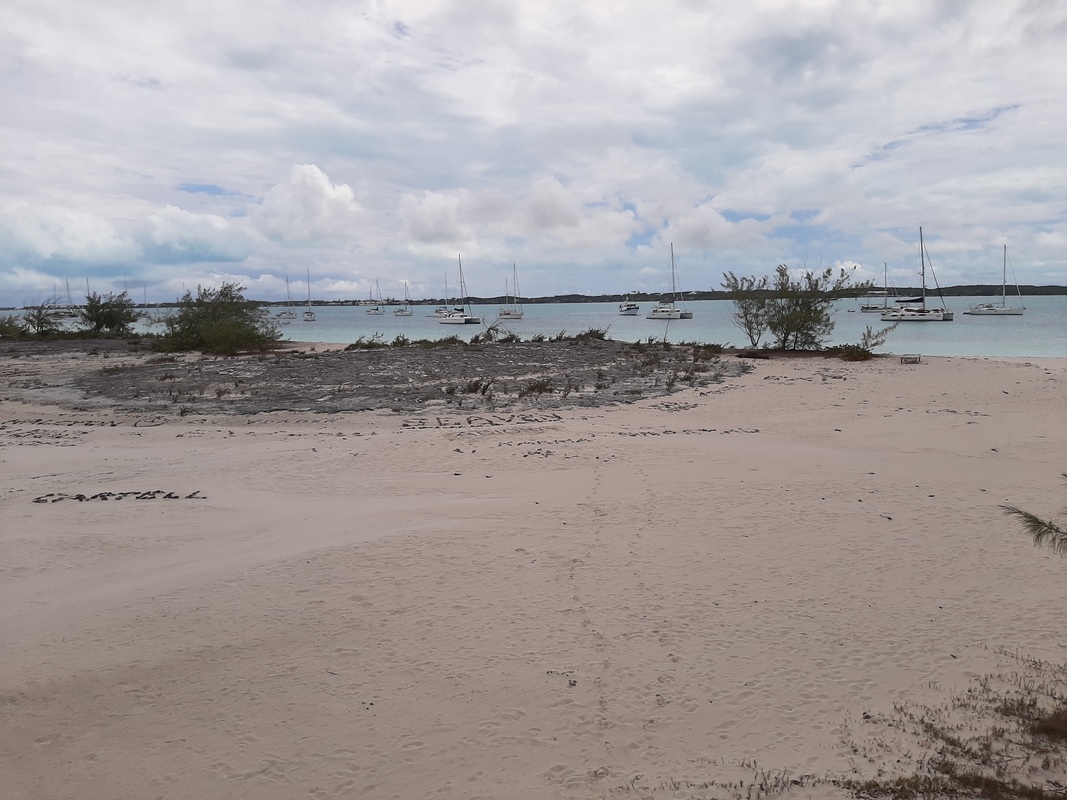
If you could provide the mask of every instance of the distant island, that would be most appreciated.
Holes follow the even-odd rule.
[[[618,303],[627,299],[637,302],[659,302],[667,293],[645,292],[621,293],[594,295],[572,294],[518,298],[524,304]],[[1000,297],[1001,285],[959,285],[941,288],[940,293],[945,296]],[[1058,296],[1067,295],[1067,285],[1019,285],[1019,292],[1025,296]],[[724,291],[710,290],[685,292],[680,293],[683,299],[691,301],[708,300],[733,300],[731,293]],[[328,300],[312,300],[309,304],[316,307],[375,305],[377,301],[364,299]],[[515,301],[513,297],[499,295],[486,297],[470,296],[469,301],[476,305],[504,304]],[[455,302],[454,298],[427,298],[410,300],[410,305],[429,306],[442,306]],[[136,303],[135,308],[158,309],[174,308],[180,304],[176,301],[166,302]],[[251,302],[264,307],[280,307],[293,304],[284,300],[258,300],[250,298]],[[918,296],[922,291],[921,287],[896,287],[896,295],[900,297]],[[383,305],[403,305],[403,299],[387,297],[382,300]],[[0,311],[12,311],[23,310],[18,307],[7,307]],[[937,294],[928,288],[927,295]],[[298,305],[304,306],[308,304],[305,300]]]
[[[523,304],[544,304],[617,303],[627,299],[640,303],[659,302],[666,294],[657,292],[629,292],[623,293],[594,295],[574,294],[519,298]],[[940,289],[943,296],[1000,297],[1001,285],[959,285]],[[1019,290],[1023,296],[1054,295],[1067,295],[1067,285],[1020,285]],[[712,300],[732,300],[732,294],[726,291],[711,290],[707,291],[688,291],[680,294],[687,301]],[[373,305],[377,302],[365,299],[348,300],[312,300],[311,305],[320,307]],[[515,299],[510,297],[496,296],[481,297],[471,295],[468,300],[475,305],[505,304]],[[411,305],[439,306],[454,302],[454,299],[428,298],[419,300],[410,300]],[[896,294],[901,297],[916,296],[922,292],[921,287],[896,287]],[[257,301],[262,305],[271,307],[286,306],[286,300],[276,301]],[[383,298],[383,305],[400,305],[405,301],[395,298]],[[149,307],[171,307],[176,303],[149,304]],[[927,295],[936,294],[928,288]]]

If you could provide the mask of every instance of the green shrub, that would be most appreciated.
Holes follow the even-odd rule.
[[[86,305],[79,310],[79,317],[86,330],[96,334],[103,332],[114,334],[130,334],[132,324],[139,318],[132,302],[125,291],[117,295],[109,292],[105,295],[92,292],[86,295]]]
[[[180,299],[177,312],[163,320],[167,331],[154,342],[154,349],[166,352],[176,352],[196,350],[209,353],[233,355],[240,351],[268,349],[276,344],[281,337],[281,333],[266,311],[243,297],[243,287],[230,283],[225,283],[218,289],[199,287],[195,298],[188,292]]]

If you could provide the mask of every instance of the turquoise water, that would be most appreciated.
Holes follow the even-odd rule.
[[[964,297],[947,298],[947,306],[956,313],[954,322],[900,323],[880,352],[957,356],[1067,357],[1067,296],[1035,296],[1022,298],[1027,312],[1021,317],[973,317],[961,313],[974,304],[990,298]],[[617,314],[617,303],[553,304],[526,305],[524,319],[506,321],[502,326],[526,340],[539,333],[552,337],[562,331],[572,335],[593,328],[606,329],[610,338],[622,341],[640,341],[652,337],[678,342],[693,341],[748,347],[747,338],[730,320],[734,305],[725,299],[689,302],[684,306],[695,313],[693,320],[657,321],[643,318],[650,304],[642,303],[642,317],[622,317]],[[435,339],[458,334],[467,339],[486,328],[482,325],[443,325],[430,315],[432,306],[413,306],[413,317],[394,317],[390,306],[384,316],[370,316],[358,307],[315,307],[317,321],[310,323],[297,319],[282,327],[283,338],[295,341],[349,344],[359,338],[380,334],[387,343],[402,334],[410,339]],[[835,328],[830,344],[856,343],[868,325],[877,330],[884,326],[877,314],[860,314],[857,301],[839,302],[834,315]],[[473,311],[487,322],[494,322],[499,305],[474,306]]]

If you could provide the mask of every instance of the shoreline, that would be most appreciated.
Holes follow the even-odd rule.
[[[1035,548],[996,507],[1006,501],[1048,516],[1061,506],[1067,360],[934,357],[912,366],[889,356],[860,363],[808,358],[763,360],[724,382],[615,405],[509,409],[438,408],[424,413],[279,411],[246,415],[207,409],[93,407],[71,394],[59,406],[5,390],[0,427],[3,671],[0,787],[12,798],[199,796],[515,797],[728,797],[762,770],[823,779],[893,769],[900,752],[878,750],[878,717],[902,702],[942,703],[983,674],[1028,673],[1011,652],[1062,663],[1063,558]],[[113,363],[102,355],[41,361],[0,357],[0,375],[43,384]],[[798,798],[847,796],[840,787],[806,781],[782,794]]]

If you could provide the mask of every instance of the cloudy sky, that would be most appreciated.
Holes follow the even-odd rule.
[[[515,263],[524,295],[664,290],[672,242],[683,290],[719,288],[723,270],[762,276],[777,266],[845,266],[880,283],[887,262],[895,285],[917,284],[920,225],[940,284],[1000,282],[1003,243],[1020,283],[1067,284],[1067,5],[1061,0],[703,0],[562,1],[442,0],[192,0],[151,4],[135,0],[4,0],[0,40],[0,305],[19,305],[64,292],[128,290],[135,299],[172,300],[185,288],[239,281],[253,298],[284,298],[287,275],[294,295],[324,298],[364,298],[377,280],[385,295],[441,296],[461,253],[470,294],[500,295]]]

